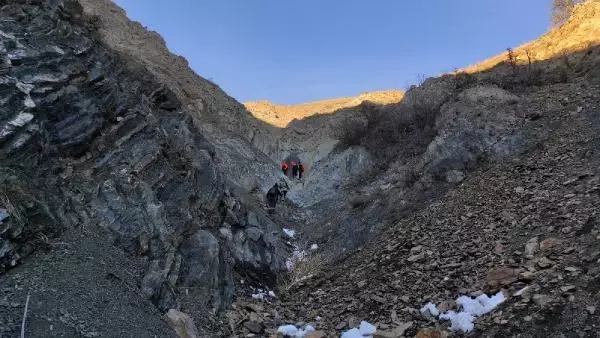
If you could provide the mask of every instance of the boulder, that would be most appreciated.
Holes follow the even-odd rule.
[[[170,309],[167,313],[167,317],[169,322],[180,338],[196,338],[200,337],[197,329],[192,318],[186,314],[175,309]]]

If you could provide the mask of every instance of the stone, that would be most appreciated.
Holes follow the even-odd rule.
[[[536,275],[537,274],[533,271],[524,271],[519,274],[519,279],[525,281],[531,281],[535,279]]]
[[[347,322],[345,321],[341,321],[343,322],[338,323],[335,328],[335,329],[339,331],[340,330],[344,329],[347,325]]]
[[[449,332],[448,332],[444,330],[431,328],[426,328],[419,330],[415,336],[415,338],[446,338],[450,336]]]
[[[592,315],[594,315],[596,311],[596,307],[594,306],[587,306],[586,308],[587,312],[591,314]]]
[[[560,288],[563,293],[565,293],[573,291],[576,289],[576,286],[572,285],[565,285]]]
[[[503,286],[509,285],[517,281],[520,271],[517,269],[506,267],[502,267],[490,270],[489,270],[487,275],[486,280],[487,285],[494,287]]]
[[[251,227],[246,230],[249,238],[254,241],[258,241],[263,235],[263,231],[260,229],[256,227]]]
[[[325,338],[326,336],[325,332],[323,331],[316,331],[308,333],[303,337],[308,338]]]
[[[544,269],[546,269],[554,265],[554,262],[549,259],[546,257],[542,257],[536,261],[536,265],[541,268]]]
[[[540,242],[539,249],[542,251],[546,251],[557,246],[561,243],[560,240],[559,240],[555,238],[548,238]]]
[[[413,325],[412,321],[409,322],[401,323],[393,329],[391,330],[378,330],[373,334],[373,338],[396,338],[403,337],[406,330],[410,329]]]
[[[264,325],[262,323],[255,321],[248,321],[244,323],[244,327],[250,331],[252,333],[258,334],[263,333],[264,329]]]
[[[531,298],[534,303],[542,307],[546,306],[548,304],[552,301],[552,299],[549,295],[541,294],[534,294]]]
[[[457,170],[451,170],[447,172],[446,171],[445,177],[446,175],[446,181],[449,183],[459,183],[463,181],[465,177],[464,172]]]
[[[248,212],[247,217],[247,224],[252,227],[260,227],[261,223],[260,223],[258,215],[254,212]]]
[[[423,248],[423,246],[422,245],[418,245],[416,246],[411,248],[410,250],[411,254],[416,254],[416,253],[421,251]]]
[[[442,301],[437,307],[440,313],[442,313],[446,312],[455,308],[456,302],[453,300],[444,300],[446,301]]]
[[[565,227],[564,226],[561,230],[562,233],[564,234],[568,234],[572,232],[573,230],[573,228],[569,226]]]
[[[219,229],[219,235],[223,238],[230,241],[233,240],[233,234],[230,228],[222,227]]]
[[[170,309],[167,313],[167,317],[172,327],[180,338],[196,338],[200,337],[197,329],[191,317],[188,315],[175,309]]]
[[[531,258],[535,255],[539,246],[538,241],[538,237],[534,237],[527,241],[525,248],[524,253],[526,257]]]
[[[413,263],[413,262],[417,262],[421,261],[425,258],[425,254],[423,253],[419,253],[421,254],[418,254],[411,256],[407,259],[407,261]]]

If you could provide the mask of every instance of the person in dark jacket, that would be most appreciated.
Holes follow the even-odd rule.
[[[286,179],[282,177],[279,182],[278,186],[280,194],[279,193],[280,199],[281,201],[285,200],[287,193],[290,189],[288,184],[287,183]]]
[[[304,171],[304,167],[302,163],[300,163],[299,162],[298,177],[301,181]]]
[[[279,189],[279,187],[277,183],[275,183],[273,187],[269,189],[266,195],[267,208],[269,213],[273,213],[275,210],[276,205],[278,200],[281,193]]]
[[[298,174],[298,163],[294,161],[291,163],[292,171],[292,176],[293,178],[297,178]]]

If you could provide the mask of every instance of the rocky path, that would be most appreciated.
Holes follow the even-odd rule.
[[[0,337],[18,337],[21,331],[21,325],[26,299],[30,296],[25,332],[27,337],[176,337],[175,333],[155,306],[141,294],[138,282],[144,274],[143,262],[134,258],[112,245],[108,235],[84,229],[78,229],[67,232],[59,238],[50,239],[47,245],[51,250],[47,252],[39,251],[27,259],[25,263],[6,273],[0,279]]]

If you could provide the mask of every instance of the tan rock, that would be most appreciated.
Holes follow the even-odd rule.
[[[549,259],[546,257],[542,257],[536,261],[537,266],[543,269],[549,268],[550,267],[554,265],[554,262]]]
[[[413,326],[413,322],[411,321],[409,322],[401,323],[400,325],[391,330],[383,331],[385,330],[377,330],[373,336],[373,338],[396,338],[403,337],[404,334],[406,330],[407,330]]]
[[[191,317],[188,315],[175,309],[170,309],[167,313],[167,317],[172,328],[176,331],[177,335],[181,338],[195,338],[199,337],[198,331]]]
[[[312,332],[305,335],[306,338],[322,338],[326,337],[326,334],[322,331],[314,331],[316,332]]]
[[[517,269],[506,267],[499,267],[501,268],[496,268],[488,271],[487,278],[486,276],[486,281],[489,286],[503,286],[511,284],[517,281],[520,271]]]
[[[415,338],[446,338],[450,336],[450,335],[447,331],[439,329],[425,328],[426,329],[422,329],[416,334]]]

